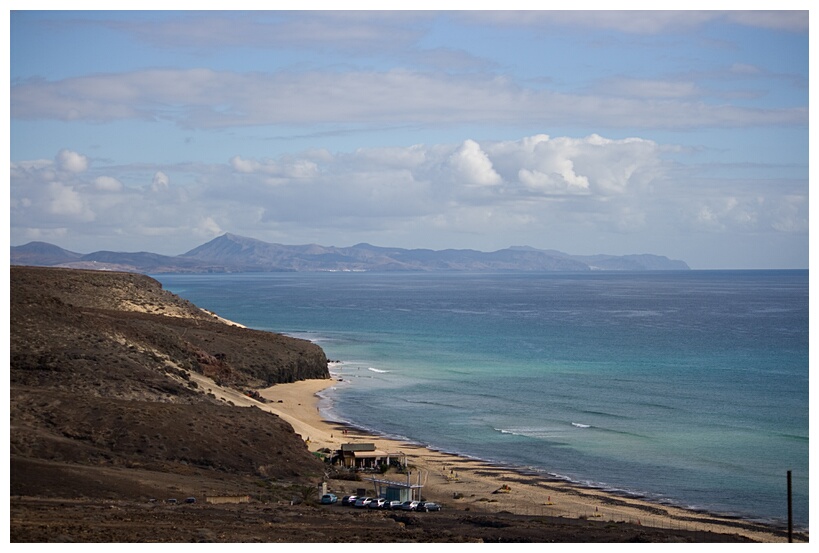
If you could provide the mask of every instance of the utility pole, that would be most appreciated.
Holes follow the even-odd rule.
[[[788,543],[793,543],[793,523],[792,500],[792,471],[788,469],[787,474],[787,491],[788,513]]]

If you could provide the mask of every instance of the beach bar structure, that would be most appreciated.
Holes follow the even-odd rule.
[[[408,482],[401,482],[391,481],[374,478],[370,479],[374,486],[376,497],[380,497],[390,501],[399,501],[403,502],[417,500],[421,500],[421,494],[422,484],[410,484],[408,474]]]
[[[384,464],[388,465],[394,461],[406,467],[406,454],[402,453],[393,453],[377,450],[374,443],[348,443],[341,445],[338,457],[340,464],[349,468],[376,468],[380,465]]]

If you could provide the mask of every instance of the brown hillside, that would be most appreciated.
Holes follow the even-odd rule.
[[[264,489],[271,494],[283,485],[313,484],[323,473],[323,465],[310,455],[302,439],[283,420],[259,409],[234,407],[218,400],[189,378],[194,371],[243,389],[306,378],[328,377],[326,358],[320,348],[308,342],[226,324],[161,288],[157,281],[142,275],[25,267],[11,267],[10,406],[11,494],[16,495],[127,498],[168,495],[168,475],[207,477],[183,493],[198,494],[209,487],[222,493]],[[124,468],[132,469],[131,475],[109,471]],[[162,473],[160,478],[146,476],[151,473]]]

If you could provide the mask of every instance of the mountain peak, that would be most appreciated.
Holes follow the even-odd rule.
[[[49,243],[38,241],[33,241],[26,244],[12,248],[12,263],[24,265],[41,266],[50,266],[74,261],[83,256],[81,254],[66,250],[58,246]]]
[[[231,233],[225,233],[209,241],[208,243],[230,242],[246,244],[247,243],[262,242],[254,238],[247,237]]]

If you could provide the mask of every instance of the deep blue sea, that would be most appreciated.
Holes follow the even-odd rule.
[[[288,273],[156,276],[168,290],[239,323],[316,341],[337,364],[332,370],[343,381],[327,392],[322,407],[327,417],[446,451],[531,470],[544,475],[690,508],[779,524],[787,521],[786,473],[792,470],[795,525],[808,528],[809,410],[808,271],[689,271],[683,272],[543,274],[383,273]]]

